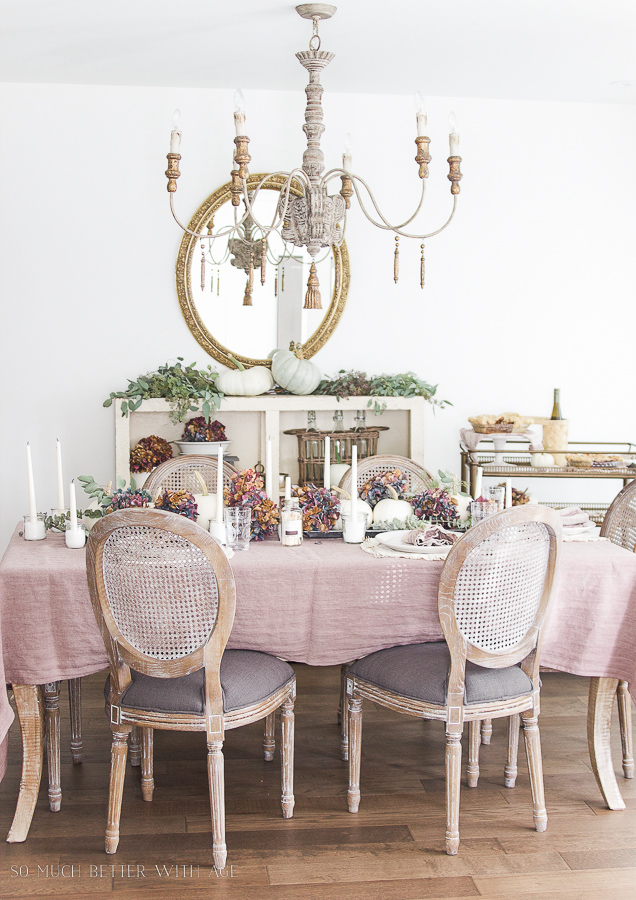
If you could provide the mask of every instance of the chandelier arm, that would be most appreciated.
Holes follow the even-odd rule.
[[[212,242],[210,242],[208,246],[208,250],[206,252],[206,261],[211,265],[215,266],[219,266],[225,263],[229,257],[230,253],[229,248],[229,243],[226,247],[223,255],[219,260],[215,260],[215,259],[212,253]]]
[[[286,181],[280,193],[285,196],[285,201],[283,209],[279,211],[278,204],[271,226],[265,226],[260,223],[253,213],[253,206],[256,200],[258,193],[266,181],[272,177],[271,173],[265,176],[254,189],[251,190],[252,196],[252,200],[249,199],[247,186],[247,180],[243,180],[244,201],[246,206],[246,216],[250,215],[257,227],[261,229],[266,237],[273,231],[275,231],[286,216],[289,203],[289,196],[291,189],[291,183],[294,178],[303,182],[306,187],[310,187],[309,181],[302,169],[297,168],[288,173],[282,171],[272,174],[286,176]]]
[[[350,178],[358,201],[361,209],[368,220],[377,227],[396,232],[410,224],[417,216],[421,210],[425,196],[426,182],[422,179],[422,190],[419,202],[413,214],[406,220],[399,224],[393,225],[385,218],[380,209],[369,186],[363,179],[358,176],[350,174]],[[379,217],[384,224],[384,226],[372,218],[372,217],[367,211],[362,200],[360,192],[356,183],[358,181],[363,185],[367,192]]]
[[[352,178],[354,189],[362,211],[367,219],[373,224],[383,230],[388,230],[407,238],[422,240],[427,239],[438,234],[446,228],[450,223],[455,213],[457,204],[457,195],[453,195],[453,206],[449,217],[445,223],[438,229],[432,232],[425,234],[413,234],[403,231],[404,226],[413,220],[414,216],[405,223],[401,225],[395,226],[390,225],[380,212],[370,190],[364,181],[356,176]],[[371,217],[365,208],[354,180],[353,178],[359,180],[367,189],[377,211],[385,225],[381,225]],[[420,203],[420,208],[423,200],[423,195]],[[424,195],[424,184],[423,186],[423,193]]]

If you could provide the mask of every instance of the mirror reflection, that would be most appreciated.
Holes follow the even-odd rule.
[[[248,214],[238,235],[228,233],[246,212],[245,201],[238,208],[232,207],[228,183],[206,199],[189,224],[190,230],[219,235],[213,242],[184,235],[177,263],[177,290],[182,310],[191,331],[207,352],[226,365],[233,367],[232,357],[249,365],[266,363],[267,356],[275,348],[288,347],[291,341],[302,343],[306,357],[313,355],[326,341],[334,330],[345,303],[349,280],[347,245],[325,249],[314,262],[305,249],[287,243],[275,232],[271,232],[265,244],[260,226]],[[257,195],[254,210],[259,222],[270,225],[275,216],[280,194],[275,175],[271,176]],[[265,176],[253,175],[249,181],[257,183]]]

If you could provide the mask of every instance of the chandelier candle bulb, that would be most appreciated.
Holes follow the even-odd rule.
[[[449,126],[450,132],[449,137],[450,157],[459,156],[459,138],[457,120],[454,112],[451,112],[449,118]]]
[[[181,136],[181,118],[180,109],[175,109],[173,116],[173,125],[171,133],[170,146],[170,153],[179,153]]]
[[[416,121],[417,121],[417,133],[420,138],[426,136],[427,124],[427,115],[424,106],[424,102],[422,94],[418,91],[415,95]]]
[[[235,133],[237,137],[245,135],[246,131],[245,127],[246,121],[244,99],[242,91],[239,89],[235,91],[234,100],[234,115]]]
[[[331,474],[330,471],[330,438],[327,434],[324,439],[324,475],[323,486],[329,490],[331,486],[330,481]]]
[[[62,467],[61,446],[59,439],[56,439],[56,458],[57,480],[57,511],[59,515],[65,508],[64,501],[64,487]]]

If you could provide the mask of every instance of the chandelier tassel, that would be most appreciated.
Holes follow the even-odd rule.
[[[425,257],[424,253],[425,249],[425,245],[421,243],[421,249],[420,272],[420,286],[423,290],[425,283]]]
[[[261,240],[261,284],[265,285],[266,271],[267,245],[267,238],[263,237]]]
[[[399,236],[396,236],[395,239],[394,264],[394,282],[397,283],[399,278]]]
[[[205,250],[203,242],[201,245],[202,252],[201,261],[201,271],[200,286],[202,292],[205,288]]]
[[[250,251],[250,261],[249,272],[247,280],[243,302],[243,306],[252,306],[253,275],[254,269],[253,262],[254,264],[253,251]]]
[[[319,281],[315,263],[311,262],[310,272],[307,285],[307,291],[305,297],[304,309],[322,309],[321,298],[319,287]]]

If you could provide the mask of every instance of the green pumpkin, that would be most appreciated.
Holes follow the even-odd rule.
[[[308,360],[304,359],[301,344],[294,346],[292,341],[289,350],[275,350],[272,354],[272,372],[274,379],[279,386],[297,395],[307,395],[312,393],[317,387],[321,380],[321,373],[317,366]]]

